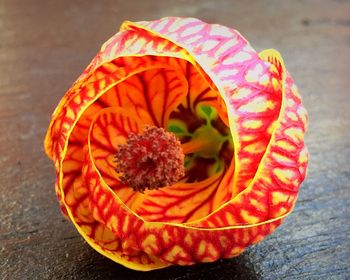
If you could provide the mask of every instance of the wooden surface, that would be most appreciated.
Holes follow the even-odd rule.
[[[0,0],[0,239],[0,279],[257,279],[350,279],[350,273],[350,98],[350,1],[301,0],[297,1],[211,1],[119,1],[115,0],[105,1],[38,1]],[[214,263],[189,267],[177,267],[146,273],[132,271],[114,263],[96,252],[85,243],[73,226],[60,213],[54,193],[54,171],[52,163],[44,156],[42,144],[52,111],[64,93],[99,49],[100,45],[114,33],[124,19],[139,20],[154,19],[168,15],[194,16],[209,22],[215,22],[236,28],[248,39],[257,50],[273,47],[281,51],[289,69],[298,84],[310,117],[310,123],[307,141],[311,156],[308,178],[301,188],[299,199],[294,211],[277,231],[261,243],[250,248],[239,257]]]

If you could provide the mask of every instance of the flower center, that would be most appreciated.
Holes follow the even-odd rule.
[[[181,105],[171,114],[167,129],[175,134],[182,144],[182,148],[185,155],[185,170],[186,175],[184,179],[188,183],[202,181],[215,174],[226,169],[230,166],[234,153],[233,142],[229,127],[222,121],[216,108],[210,105],[198,104],[194,111]]]
[[[174,134],[166,131],[164,129],[153,126],[146,126],[143,132],[138,134],[132,133],[128,134],[127,142],[123,145],[119,145],[115,158],[117,164],[116,171],[121,174],[120,178],[121,182],[130,186],[136,191],[143,192],[147,189],[156,189],[174,184],[180,180],[185,175],[184,160],[184,155],[182,151],[181,144]]]

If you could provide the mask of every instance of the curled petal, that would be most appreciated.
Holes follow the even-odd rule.
[[[293,208],[297,197],[299,186],[304,179],[306,174],[306,167],[308,160],[308,153],[303,140],[307,124],[307,115],[305,110],[301,104],[301,100],[296,87],[288,73],[282,70],[281,81],[283,84],[283,98],[281,111],[273,130],[273,135],[265,152],[255,176],[246,189],[229,202],[196,225],[200,227],[217,227],[224,226],[228,224],[233,225],[255,224],[277,218],[284,218]],[[235,218],[230,221],[226,220],[227,215],[231,215]],[[266,59],[265,54],[261,56]],[[274,56],[276,60],[279,56]],[[279,61],[282,65],[283,61]]]
[[[234,143],[236,166],[234,172],[233,189],[232,196],[236,195],[246,188],[254,176],[271,137],[272,127],[277,119],[280,109],[282,97],[280,84],[273,81],[278,79],[270,63],[263,61],[243,37],[237,31],[217,25],[210,25],[195,19],[167,18],[152,22],[128,23],[124,24],[124,28],[137,28],[168,39],[173,42],[184,47],[214,83],[226,105],[221,107],[229,108],[228,119]]]
[[[252,225],[224,227],[202,229],[176,223],[158,222],[148,222],[142,219],[130,210],[109,187],[98,172],[90,157],[86,159],[83,171],[86,183],[91,191],[90,200],[90,206],[97,220],[121,238],[122,246],[128,255],[136,255],[140,252],[146,253],[154,262],[151,267],[149,264],[134,263],[133,268],[140,270],[149,270],[157,266],[161,267],[173,264],[187,265],[197,262],[207,262],[214,261],[222,257],[231,257],[239,254],[248,246],[260,241],[264,236],[273,232],[280,223],[280,219],[273,219],[265,223],[261,223]],[[103,254],[129,267],[129,264],[103,251]]]

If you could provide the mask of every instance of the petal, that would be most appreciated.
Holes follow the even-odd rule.
[[[168,63],[164,64],[164,59],[157,60],[163,56],[185,59],[188,58],[187,54],[179,47],[163,39],[146,33],[142,34],[135,31],[127,31],[116,34],[113,38],[103,46],[101,51],[94,59],[74,85],[67,92],[60,102],[53,114],[52,119],[45,140],[45,150],[48,156],[53,159],[62,159],[62,155],[71,132],[79,119],[88,107],[103,95],[112,89],[124,80],[139,73],[152,69],[171,68]],[[163,81],[163,87],[168,86],[174,87],[169,89],[176,93],[178,101],[187,93],[187,83],[181,74],[176,74],[177,80],[171,80],[176,75],[167,75]],[[149,91],[148,97],[154,99],[155,103],[150,105],[151,109],[157,106],[168,107],[155,117],[156,122],[164,122],[169,113],[176,105],[174,99],[167,100],[167,104],[162,104],[163,100],[154,96],[156,92]],[[127,96],[120,101],[123,106],[128,104],[127,100],[131,96]],[[124,57],[133,57],[134,61],[131,62],[130,59]],[[159,55],[152,58],[148,55]],[[114,107],[120,105],[113,103]],[[146,106],[147,102],[142,102]]]
[[[237,226],[213,229],[201,229],[179,224],[154,222],[148,222],[133,213],[105,183],[100,175],[96,170],[90,157],[86,159],[83,171],[86,182],[91,190],[91,205],[92,211],[98,213],[98,220],[105,224],[109,230],[113,232],[118,236],[122,236],[122,242],[128,245],[135,251],[139,250],[145,253],[151,260],[158,260],[165,265],[175,264],[182,265],[188,265],[197,262],[208,262],[217,260],[219,258],[231,257],[239,254],[249,245],[259,242],[264,236],[273,232],[280,223],[280,219],[271,220],[267,222],[249,226]],[[139,266],[135,269],[143,270],[152,268],[145,266]],[[111,258],[117,261],[117,258]]]
[[[228,111],[229,122],[235,149],[235,164],[232,196],[235,196],[247,187],[254,176],[271,137],[271,128],[278,117],[281,101],[281,89],[276,81],[276,76],[270,64],[260,59],[258,55],[237,31],[217,25],[207,24],[199,20],[191,18],[174,18],[170,17],[151,22],[145,22],[133,23],[127,22],[122,26],[122,30],[128,29],[146,31],[157,35],[185,48],[215,84],[219,91]]]
[[[138,204],[133,207],[134,212],[145,220],[150,221],[164,222],[181,223],[189,222],[200,218],[205,217],[218,207],[215,203],[215,198],[218,192],[218,186],[219,186],[223,176],[223,172],[220,172],[202,181],[194,183],[180,183],[157,190],[146,192],[146,194]]]
[[[60,202],[64,205],[65,212],[70,211],[71,215],[70,217],[77,227],[92,240],[94,240],[94,247],[101,251],[108,250],[116,250],[119,246],[119,239],[102,224],[96,221],[93,216],[89,206],[89,198],[90,192],[85,184],[81,174],[83,154],[83,149],[80,145],[74,144],[70,144],[67,150],[67,154],[63,163],[63,168],[62,170],[64,174],[62,182],[63,196],[60,198],[65,200]]]
[[[58,176],[58,182],[62,188],[60,191],[61,202],[64,207],[64,212],[69,213],[69,217],[80,233],[93,248],[102,254],[124,265],[133,269],[146,270],[158,268],[166,266],[163,262],[151,257],[138,249],[135,251],[130,240],[126,241],[114,232],[109,229],[104,223],[99,220],[100,214],[104,208],[100,204],[98,209],[91,207],[91,201],[92,191],[85,182],[86,179],[82,172],[84,171],[83,161],[84,157],[87,153],[87,147],[83,148],[80,144],[70,143],[67,148],[67,152],[64,159],[61,172],[63,181],[59,182],[60,176]],[[99,198],[103,201],[103,195]]]
[[[101,110],[91,125],[89,139],[89,151],[91,154],[91,161],[96,168],[96,172],[101,176],[101,180],[115,193],[125,206],[146,221],[171,222],[181,223],[193,221],[206,216],[212,212],[224,202],[222,196],[226,193],[223,188],[228,186],[221,184],[224,174],[222,171],[202,181],[194,183],[180,183],[157,190],[147,191],[143,194],[138,192],[134,192],[132,188],[121,183],[118,179],[119,175],[115,170],[116,166],[114,160],[119,144],[124,144],[126,140],[127,136],[130,132],[138,133],[144,129],[144,122],[133,115],[123,108],[117,107],[111,107]]]
[[[235,225],[254,224],[262,222],[267,222],[274,219],[282,219],[290,213],[294,206],[300,185],[305,178],[308,159],[308,153],[304,143],[304,136],[307,126],[307,114],[301,103],[301,99],[292,79],[285,69],[279,54],[274,51],[270,51],[262,53],[262,57],[273,63],[281,74],[280,80],[283,84],[282,88],[283,96],[281,112],[273,130],[273,135],[254,178],[246,189],[231,201],[227,203],[204,220],[192,226],[205,227],[220,227],[230,225]],[[230,222],[227,218],[228,214],[234,217]]]
[[[130,132],[139,133],[143,130],[145,123],[140,119],[131,114],[128,110],[120,107],[112,107],[101,110],[99,113],[90,125],[90,132],[88,140],[88,149],[94,165],[105,182],[119,197],[129,208],[135,199],[136,200],[143,194],[136,192],[134,192],[132,188],[124,184],[118,180],[119,174],[115,171],[116,167],[115,158],[118,149],[118,145],[125,143]]]
[[[85,224],[81,221],[84,217],[88,219],[94,216],[87,206],[86,202],[78,203],[76,196],[72,190],[74,187],[69,187],[73,180],[80,183],[75,183],[76,186],[80,185],[78,189],[83,190],[87,189],[81,182],[79,175],[75,179],[66,177],[64,171],[66,167],[65,163],[65,159],[69,160],[70,147],[68,144],[69,140],[81,147],[81,143],[86,139],[87,131],[86,125],[95,114],[95,109],[102,104],[93,104],[97,99],[110,89],[127,78],[150,68],[161,68],[165,65],[156,61],[145,64],[130,64],[122,59],[100,65],[110,59],[105,52],[103,59],[101,55],[97,56],[85,72],[67,93],[54,112],[51,124],[45,140],[45,149],[48,155],[54,159],[57,172],[57,193],[59,196],[62,207],[79,231],[89,244],[102,254],[107,256],[124,265],[136,269],[142,269],[146,270],[165,266],[165,264],[156,260],[151,259],[142,252],[134,252],[125,256],[120,260],[121,254],[125,254],[125,250],[131,247],[126,243],[121,243],[122,251],[111,252],[107,250],[111,248],[111,235],[105,227],[95,220],[94,223]],[[100,237],[95,234],[92,234],[96,231],[100,233]],[[123,54],[129,54],[125,50]]]
[[[114,106],[119,106],[134,112],[139,118],[144,120],[144,122],[155,125],[159,127],[165,127],[170,114],[178,105],[187,93],[187,82],[181,72],[175,68],[171,68],[160,59],[148,57],[143,58],[143,60],[149,59],[152,64],[159,64],[158,68],[154,68],[134,75],[125,80],[104,94],[99,100],[105,107]],[[130,58],[124,58],[127,64],[135,63],[138,58],[130,62]]]
[[[221,99],[215,86],[211,82],[209,78],[201,71],[198,71],[198,67],[188,63],[185,66],[184,72],[186,79],[188,83],[188,93],[186,97],[181,104],[188,113],[195,112],[198,105],[207,105],[212,106],[216,108],[220,114],[221,119],[227,124],[228,124],[227,114],[226,107],[220,103]]]

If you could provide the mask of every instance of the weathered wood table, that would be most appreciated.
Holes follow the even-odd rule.
[[[154,1],[80,1],[0,0],[0,218],[0,279],[284,279],[350,279],[350,69],[350,1],[307,0],[293,1]],[[124,19],[141,20],[160,18],[168,15],[191,16],[200,18],[208,22],[215,22],[236,28],[248,39],[257,50],[273,47],[281,51],[288,67],[300,88],[310,119],[307,142],[311,155],[308,178],[301,188],[299,199],[294,211],[277,231],[261,243],[250,248],[239,257],[214,263],[189,267],[174,267],[146,273],[132,271],[114,263],[91,249],[83,240],[72,225],[61,215],[54,193],[54,171],[51,163],[44,154],[42,144],[51,113],[60,98],[98,50],[101,44],[113,34]]]

